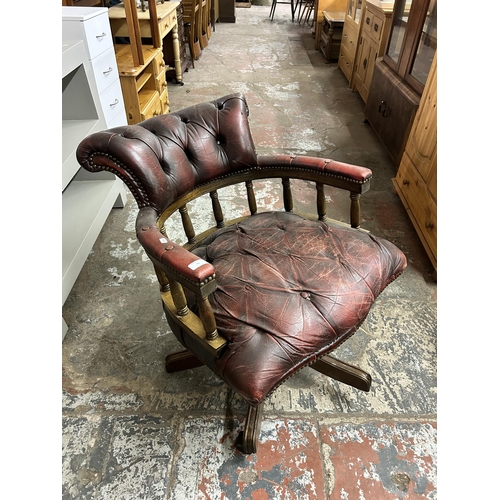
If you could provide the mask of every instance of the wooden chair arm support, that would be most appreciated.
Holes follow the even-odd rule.
[[[353,192],[359,193],[363,193],[369,190],[372,175],[372,171],[367,168],[349,164],[333,160],[307,156],[285,155],[270,155],[266,156],[258,156],[258,164],[261,169],[284,169],[288,168],[302,170],[311,174],[311,179],[320,182]]]
[[[137,238],[156,267],[164,272],[166,276],[178,282],[200,298],[206,297],[216,289],[215,270],[213,265],[201,259],[183,247],[167,239],[160,231],[156,225],[156,212],[150,208],[143,208],[137,219],[136,230]]]

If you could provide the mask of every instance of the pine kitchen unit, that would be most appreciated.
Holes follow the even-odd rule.
[[[139,65],[134,64],[131,46],[126,44],[115,45],[116,56],[125,103],[125,108],[128,124],[135,124],[157,115],[168,113],[169,109],[168,91],[167,87],[165,65],[161,48],[143,45],[142,50],[145,64]]]
[[[436,52],[427,80],[415,118],[403,154],[396,176],[393,180],[394,186],[404,205],[437,274],[437,54]]]
[[[360,24],[362,15],[365,5],[365,0],[348,0],[341,41],[340,52],[338,62],[339,67],[347,79],[349,88],[352,88],[353,69],[357,51],[360,32]]]
[[[361,20],[361,33],[359,37],[354,67],[354,72],[352,80],[352,89],[358,92],[362,99],[366,103],[373,75],[376,59],[383,54],[389,33],[394,3],[375,0],[366,0],[362,13]]]

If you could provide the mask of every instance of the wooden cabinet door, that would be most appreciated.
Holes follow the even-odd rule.
[[[432,181],[432,176],[435,190],[435,175],[437,160],[437,90],[436,74],[437,57],[434,58],[428,78],[412,128],[406,150],[416,168],[427,182]]]
[[[365,115],[379,138],[385,146],[395,163],[399,164],[419,102],[420,96],[407,86],[398,76],[393,73],[383,61],[377,60],[375,65],[371,87],[365,110]]]

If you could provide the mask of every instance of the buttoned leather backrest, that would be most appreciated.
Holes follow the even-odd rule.
[[[158,116],[137,125],[119,127],[95,134],[91,143],[85,142],[77,150],[78,161],[90,171],[102,170],[106,164],[125,181],[137,201],[140,208],[151,205],[159,214],[174,200],[194,187],[231,172],[257,167],[257,158],[248,122],[248,107],[242,94],[233,94],[214,101],[187,108],[179,112]],[[131,172],[128,165],[140,164],[145,167]]]

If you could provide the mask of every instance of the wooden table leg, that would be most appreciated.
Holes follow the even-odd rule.
[[[174,64],[177,83],[183,85],[182,64],[180,58],[180,50],[179,43],[178,26],[176,22],[172,29],[172,38],[174,58]]]

